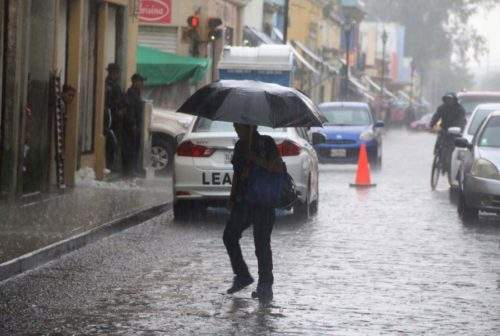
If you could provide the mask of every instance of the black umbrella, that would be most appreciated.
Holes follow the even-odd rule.
[[[304,94],[292,88],[270,83],[246,80],[221,80],[208,85],[195,92],[177,111],[213,120],[218,120],[245,124],[265,126],[276,128],[283,127],[313,127],[322,126],[325,119],[314,103]]]

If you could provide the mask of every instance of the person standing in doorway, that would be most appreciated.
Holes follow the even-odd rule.
[[[250,285],[254,281],[243,258],[239,241],[244,230],[253,224],[253,231],[255,247],[255,252],[258,262],[258,271],[259,277],[257,290],[252,293],[252,297],[265,301],[270,301],[273,297],[272,285],[274,281],[271,242],[271,236],[275,219],[275,209],[272,205],[264,206],[249,203],[245,196],[250,182],[248,178],[253,167],[259,166],[272,173],[282,173],[285,168],[277,147],[272,137],[260,135],[257,131],[257,127],[235,123],[234,127],[239,138],[236,144],[232,161],[234,171],[232,187],[228,206],[231,211],[230,218],[224,230],[223,240],[228,253],[234,274],[233,284],[227,291],[228,295],[234,293]]]
[[[142,99],[142,94],[146,78],[137,73],[131,77],[132,84],[125,94],[125,114],[123,120],[123,131],[122,152],[124,171],[124,175],[140,175],[141,171],[140,164],[140,153],[141,131],[143,119],[144,107],[144,102]]]
[[[122,112],[123,104],[123,92],[120,83],[121,68],[115,63],[110,63],[106,69],[108,74],[105,80],[105,100],[104,129],[106,140],[106,165],[108,169],[116,170],[118,154],[123,131],[123,116]]]

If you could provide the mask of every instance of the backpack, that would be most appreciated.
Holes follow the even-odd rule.
[[[244,198],[247,203],[254,205],[284,209],[290,209],[297,200],[297,196],[296,187],[293,179],[287,171],[285,163],[283,163],[285,169],[280,173],[276,173],[270,172],[259,166],[253,166],[249,175],[246,181],[246,185]]]

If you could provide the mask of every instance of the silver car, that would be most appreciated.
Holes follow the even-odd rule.
[[[500,110],[500,103],[492,103],[490,104],[481,104],[476,107],[470,117],[463,131],[462,137],[466,139],[471,142],[473,138],[477,131],[484,121],[489,115],[492,111]],[[455,148],[452,154],[450,172],[449,176],[450,178],[450,185],[453,187],[458,187],[458,172],[462,159],[463,161],[464,152],[465,150],[461,148]]]
[[[459,178],[460,198],[458,206],[459,213],[465,218],[477,218],[479,210],[500,213],[500,111],[495,111],[490,114],[482,124],[470,143],[466,138],[460,138],[456,139],[455,144],[457,147],[466,149],[462,164],[459,170]]]
[[[231,162],[234,146],[238,138],[231,123],[198,118],[193,123],[177,147],[174,163],[174,214],[176,218],[184,217],[194,210],[213,205],[225,205],[229,196],[231,188],[233,169]],[[277,128],[259,127],[259,133],[273,137],[290,174],[296,185],[299,195],[299,201],[293,209],[295,215],[307,217],[318,209],[318,159],[305,128]]]

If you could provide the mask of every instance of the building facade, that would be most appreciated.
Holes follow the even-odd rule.
[[[199,17],[200,51],[200,57],[210,57],[208,35],[208,28],[207,23],[210,18],[220,18],[224,29],[225,45],[241,45],[243,36],[243,19],[244,9],[249,0],[244,0],[140,0],[140,23],[138,43],[168,52],[189,56],[191,40],[185,35],[189,29],[187,19],[191,16]]]
[[[300,65],[296,77],[295,86],[306,93],[316,102],[332,101],[338,99],[340,87],[340,78],[339,74],[341,67],[340,58],[342,53],[341,48],[341,31],[342,23],[340,2],[336,1],[316,0],[289,0],[289,9],[288,41],[297,51]]]
[[[93,169],[97,178],[103,178],[105,169],[105,149],[103,132],[106,65],[112,62],[119,64],[122,69],[122,87],[126,86],[130,77],[135,71],[135,62],[139,3],[134,0],[55,0],[39,1],[35,0],[15,1],[1,0],[0,4],[2,25],[1,43],[4,51],[1,57],[2,99],[0,134],[1,147],[0,160],[0,193],[7,198],[49,191],[54,184],[55,176],[54,88],[53,79],[58,76],[63,84],[68,84],[77,90],[73,102],[66,107],[65,136],[63,157],[65,185],[71,186],[75,184],[75,171],[87,167]]]

